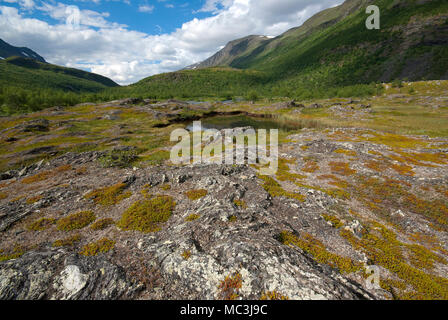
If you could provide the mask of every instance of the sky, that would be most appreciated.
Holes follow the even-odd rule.
[[[324,9],[341,4],[343,0],[134,0],[0,0],[0,38],[14,46],[27,47],[35,51],[46,59],[49,63],[86,70],[106,76],[123,85],[133,83],[151,75],[178,70],[209,57],[222,48],[227,42],[249,35],[277,36],[291,28],[299,26],[314,14]]]

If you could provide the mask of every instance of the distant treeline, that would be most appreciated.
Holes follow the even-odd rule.
[[[172,98],[186,100],[221,100],[244,99],[250,101],[265,99],[284,98],[300,100],[305,100],[340,97],[359,97],[375,95],[381,92],[383,86],[375,84],[362,84],[336,88],[298,88],[294,89],[278,87],[254,86],[240,87],[236,90],[231,90],[226,86],[213,85],[213,91],[208,91],[206,85],[201,85],[197,88],[193,84],[188,87],[178,87],[174,86],[156,88],[152,86],[146,89],[142,86],[133,86],[105,89],[95,93],[84,93],[66,92],[54,89],[25,89],[12,86],[0,87],[0,115],[8,115],[32,112],[55,106],[69,106],[85,102],[103,102],[132,97],[147,99],[163,100]]]

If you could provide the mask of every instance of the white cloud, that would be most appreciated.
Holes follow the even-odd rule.
[[[131,30],[127,26],[107,21],[108,14],[87,10],[80,10],[80,28],[74,29],[64,23],[67,18],[67,5],[60,3],[45,3],[38,9],[60,22],[52,25],[42,20],[24,17],[18,9],[6,6],[0,6],[0,38],[14,45],[30,47],[52,63],[81,68],[89,68],[94,72],[107,76],[122,84],[132,83],[150,75],[163,72],[174,71],[209,57],[229,41],[252,34],[261,34],[275,36],[302,23],[313,14],[325,8],[341,3],[343,1],[321,0],[207,0],[201,10],[215,13],[210,18],[194,19],[183,24],[181,28],[169,34],[152,35]]]
[[[140,6],[139,7],[139,11],[142,12],[149,13],[153,12],[154,8],[154,6],[150,5],[142,5]]]

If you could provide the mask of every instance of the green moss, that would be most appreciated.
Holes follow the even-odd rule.
[[[276,180],[269,176],[265,176],[259,175],[257,176],[264,181],[263,185],[262,185],[265,190],[273,197],[283,197],[295,199],[300,201],[303,202],[305,201],[305,196],[301,194],[292,192],[288,192],[284,190],[281,186]]]
[[[27,229],[31,231],[41,231],[45,230],[49,228],[56,223],[56,219],[50,218],[41,218],[33,222],[27,226]]]
[[[109,218],[103,218],[105,219],[101,219],[92,224],[90,228],[96,231],[105,229],[110,226],[116,223],[115,222],[113,219]]]
[[[245,201],[243,200],[237,199],[233,201],[236,206],[241,208],[246,209],[247,207],[247,205]]]
[[[164,184],[160,186],[161,189],[165,191],[167,191],[171,189],[171,185],[169,184]]]
[[[22,246],[15,246],[13,250],[12,251],[8,253],[0,252],[0,262],[9,260],[16,259],[22,256],[26,251]]]
[[[160,230],[160,224],[168,221],[176,204],[171,196],[158,196],[148,200],[138,201],[131,206],[123,215],[121,219],[117,224],[117,226],[124,230],[134,230],[144,232],[146,233],[153,232]]]
[[[105,206],[108,206],[117,204],[123,200],[130,197],[133,194],[130,192],[124,192],[127,185],[123,183],[119,183],[108,187],[102,188],[89,193],[84,197],[87,199],[93,199],[95,203]]]
[[[327,222],[331,222],[331,223],[333,227],[338,229],[342,227],[343,226],[343,222],[342,224],[341,220],[334,216],[323,214],[322,216]]]
[[[99,163],[105,168],[112,167],[118,167],[122,168],[129,167],[131,163],[137,159],[137,155],[135,150],[110,150],[98,158]]]
[[[77,234],[64,239],[55,240],[57,241],[53,242],[53,247],[70,247],[75,246],[73,245],[81,240],[81,236],[78,234]]]
[[[204,197],[207,195],[208,191],[203,189],[199,189],[201,190],[192,190],[185,192],[185,194],[190,200],[194,201]]]
[[[185,217],[185,221],[188,222],[194,221],[200,218],[200,215],[196,214],[190,214],[186,219]]]
[[[182,254],[182,257],[186,260],[187,260],[191,257],[191,253],[192,254],[190,250],[184,250]]]
[[[96,218],[95,214],[91,211],[80,211],[82,212],[75,213],[61,219],[57,221],[57,229],[63,231],[70,231],[78,229],[81,229],[87,226],[93,222]]]
[[[284,231],[280,233],[278,238],[280,242],[286,245],[292,245],[296,246],[300,248],[304,251],[309,254],[319,263],[330,265],[332,267],[338,269],[342,273],[352,273],[357,271],[362,270],[362,265],[359,263],[353,261],[349,258],[338,255],[327,250],[322,242],[312,236],[308,234],[305,234],[300,238],[296,236],[289,232]]]
[[[81,255],[88,256],[95,256],[99,254],[100,253],[105,253],[109,251],[114,248],[115,244],[115,241],[110,240],[106,238],[104,238],[96,242],[88,244],[85,246],[83,248],[80,252]]]
[[[289,300],[289,297],[282,294],[276,291],[269,291],[264,293],[263,293],[260,298],[260,300],[271,300],[275,301],[276,300],[280,301],[281,300]]]
[[[232,215],[228,217],[228,221],[232,223],[237,221],[237,217],[234,215]]]

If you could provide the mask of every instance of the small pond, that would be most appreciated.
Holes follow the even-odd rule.
[[[221,130],[224,129],[229,129],[241,127],[252,127],[257,130],[260,129],[264,129],[268,130],[273,129],[279,129],[279,131],[294,131],[302,128],[299,123],[295,124],[277,120],[272,118],[263,118],[253,117],[245,115],[234,115],[230,116],[218,116],[201,119],[202,130],[213,129]],[[193,130],[191,122],[186,129],[190,131]]]

